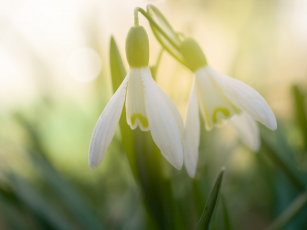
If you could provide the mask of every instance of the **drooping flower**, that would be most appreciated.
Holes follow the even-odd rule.
[[[260,94],[251,87],[240,81],[219,73],[207,65],[206,59],[201,49],[194,39],[186,39],[182,44],[181,51],[189,68],[193,71],[195,75],[191,92],[189,98],[184,135],[184,158],[187,171],[190,177],[194,177],[196,172],[198,157],[199,137],[200,133],[199,114],[200,110],[205,122],[205,126],[208,131],[215,127],[221,126],[228,120],[231,126],[236,130],[242,141],[245,144],[254,151],[259,150],[260,144],[259,130],[256,121],[260,122],[273,131],[277,128],[276,118],[266,101]]]
[[[94,129],[91,139],[89,151],[89,164],[91,169],[95,169],[102,161],[109,145],[115,133],[122,111],[125,102],[126,108],[126,116],[127,122],[132,130],[138,127],[143,131],[151,131],[152,138],[161,151],[164,157],[177,169],[181,169],[183,162],[183,148],[182,144],[183,124],[179,111],[171,99],[166,93],[153,79],[148,65],[149,59],[149,45],[147,33],[142,26],[133,26],[128,33],[126,41],[126,54],[130,69],[127,75],[103,111],[98,120]]]

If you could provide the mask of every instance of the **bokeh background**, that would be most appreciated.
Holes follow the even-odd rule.
[[[295,199],[306,188],[307,152],[307,129],[304,125],[307,87],[307,1],[303,0],[166,0],[162,1],[120,0],[27,0],[0,0],[0,229],[157,229],[144,202],[143,191],[133,176],[122,143],[122,138],[119,128],[101,165],[96,170],[90,170],[87,159],[90,139],[96,121],[113,93],[109,59],[110,36],[114,35],[126,68],[128,69],[124,51],[126,34],[133,24],[133,9],[137,6],[144,8],[150,3],[158,7],[176,30],[196,39],[202,47],[211,66],[220,72],[241,80],[250,85],[263,95],[278,119],[278,131],[272,132],[259,124],[265,144],[259,153],[255,154],[242,144],[232,129],[228,126],[208,132],[202,128],[199,164],[195,180],[190,180],[184,168],[180,172],[172,167],[169,174],[176,210],[172,222],[178,222],[182,229],[195,229],[218,171],[222,166],[226,167],[222,192],[234,229],[266,229]],[[155,79],[175,102],[184,120],[193,74],[189,70],[177,62],[165,51]],[[146,19],[140,15],[140,23],[148,31],[150,46],[150,64],[154,65],[161,47],[154,36]],[[307,229],[306,210],[302,209],[283,229]],[[300,179],[294,183],[268,152],[276,153]]]

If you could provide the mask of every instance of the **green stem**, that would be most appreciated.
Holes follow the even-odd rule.
[[[180,47],[176,44],[173,41],[164,31],[151,17],[151,16],[146,13],[147,12],[142,9],[143,8],[137,7],[134,10],[134,14],[135,24],[137,27],[138,23],[138,12],[139,12],[155,27],[177,50],[180,51]]]
[[[289,221],[306,205],[307,201],[307,191],[304,192],[304,193],[298,196],[295,200],[284,213],[280,214],[282,215],[272,223],[267,230],[277,230],[281,229],[285,226],[286,226]]]
[[[164,49],[163,47],[162,47],[157,58],[157,60],[155,65],[156,71],[158,69],[161,59]]]
[[[139,7],[135,8],[134,13],[134,26],[139,26],[138,9],[137,11],[138,8]]]

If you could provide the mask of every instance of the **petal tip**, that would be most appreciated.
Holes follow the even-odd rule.
[[[101,162],[98,161],[91,152],[89,154],[88,163],[91,170],[93,170],[97,168],[100,164]]]
[[[196,169],[194,170],[188,170],[187,168],[187,172],[190,178],[194,179],[196,174]]]
[[[261,143],[260,136],[257,136],[257,138],[254,143],[250,146],[250,148],[256,155],[259,151],[261,146]]]
[[[275,121],[275,125],[270,128],[270,129],[274,131],[277,130],[277,123]]]
[[[183,165],[183,160],[179,160],[178,162],[174,162],[172,165],[178,170],[181,170]]]
[[[187,174],[191,177],[189,178],[195,178],[196,173],[197,169],[197,160],[195,161],[196,160],[191,160],[191,158],[185,158],[185,166]]]
[[[91,170],[97,169],[96,168],[100,165],[98,164],[94,161],[89,161],[89,166]]]
[[[268,128],[273,131],[277,129],[277,122],[275,116],[274,119],[273,119],[265,126]]]

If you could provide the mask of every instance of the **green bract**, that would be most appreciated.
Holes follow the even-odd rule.
[[[204,54],[201,48],[195,40],[191,38],[186,38],[182,43],[180,49],[183,57],[188,68],[192,70],[194,72],[200,68],[206,66],[207,64],[207,62]]]
[[[145,30],[142,26],[133,26],[129,31],[126,40],[126,56],[130,67],[135,68],[145,67],[148,66],[149,60],[149,43],[148,36]]]

